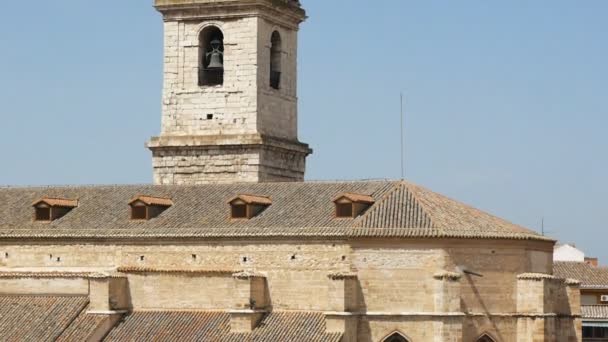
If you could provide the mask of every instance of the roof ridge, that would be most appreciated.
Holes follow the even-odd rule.
[[[413,193],[408,188],[403,181],[394,184],[393,188],[385,193],[380,200],[361,216],[355,224],[356,228],[423,228],[427,229],[432,228],[437,228],[434,223],[431,217]],[[390,227],[385,227],[388,225],[377,225],[375,217],[376,213],[380,212],[385,206],[389,206],[390,218],[391,223],[397,224],[390,224]],[[405,196],[405,203],[394,203],[393,198],[397,198],[396,202],[399,202],[399,198]],[[398,192],[405,190],[405,195]],[[409,225],[407,222],[414,223]],[[406,211],[401,211],[402,208]]]
[[[434,191],[422,186],[402,180],[402,184],[405,184],[407,188],[416,193],[425,193],[429,196],[444,202],[435,206],[446,210],[445,204],[456,207],[446,211],[452,215],[459,209],[469,211],[465,216],[469,219],[475,218],[476,219],[495,221],[490,224],[498,226],[502,225],[510,228],[511,232],[516,233],[513,229],[517,229],[521,233],[542,237],[540,234],[528,228],[512,222],[497,215],[486,211],[443,194]],[[434,221],[438,229],[447,229],[451,228],[451,223],[446,221],[455,218],[449,215],[442,215],[444,220]],[[433,202],[433,198],[426,198],[422,199],[418,198],[423,207],[427,207],[424,201]],[[483,228],[477,224],[469,222],[471,224],[478,227],[479,231],[487,231],[487,228]],[[459,220],[459,225],[465,226],[467,225]],[[496,226],[493,231],[502,231]],[[429,213],[429,216],[433,217],[435,216]],[[433,210],[427,208],[429,212]]]
[[[372,178],[370,179],[338,180],[308,180],[296,182],[282,182],[278,181],[274,182],[260,182],[256,183],[246,182],[222,183],[218,184],[175,184],[165,185],[149,183],[120,183],[98,184],[50,184],[28,185],[20,185],[0,184],[0,189],[15,189],[20,190],[31,189],[35,189],[84,188],[101,188],[124,187],[140,187],[144,186],[148,187],[178,187],[185,188],[190,187],[213,186],[253,185],[267,184],[280,185],[307,184],[344,184],[367,183],[398,183],[402,181],[388,178]]]

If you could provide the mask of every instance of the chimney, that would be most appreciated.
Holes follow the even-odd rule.
[[[584,261],[585,263],[594,267],[598,267],[598,258],[592,257],[585,257]]]

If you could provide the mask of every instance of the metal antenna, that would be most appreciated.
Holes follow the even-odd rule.
[[[405,135],[404,128],[404,114],[403,97],[403,93],[400,93],[400,106],[401,104],[400,113],[400,117],[401,121],[400,128],[400,142],[401,150],[400,148],[401,170],[401,180],[405,180],[405,150],[404,133]]]
[[[541,218],[541,232],[542,236],[545,236],[544,218],[545,217]]]
[[[550,233],[552,231],[546,231],[545,228],[544,221],[544,217],[542,217],[541,220],[541,233],[543,237],[544,235],[545,237],[546,233]]]

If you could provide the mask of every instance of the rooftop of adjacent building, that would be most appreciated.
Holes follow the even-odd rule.
[[[570,278],[580,281],[581,295],[581,314],[583,319],[595,321],[600,320],[604,321],[608,320],[608,268],[598,266],[598,258],[593,258],[585,257],[583,252],[576,248],[575,244],[558,244],[555,248],[555,254],[558,260],[553,263],[553,272],[556,277],[563,278]]]

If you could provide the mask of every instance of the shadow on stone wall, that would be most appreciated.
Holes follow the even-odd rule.
[[[486,323],[487,324],[475,326],[476,334],[479,335],[485,332],[491,333],[497,337],[498,341],[506,341],[500,331],[485,302],[481,295],[479,290],[474,281],[473,277],[469,274],[464,274],[462,279],[464,279],[467,281],[462,283],[462,286],[470,286],[474,295],[477,299],[481,306],[483,313],[487,316],[483,318]],[[465,301],[461,298],[461,307],[464,312],[470,312],[470,308],[467,306]],[[471,322],[470,323],[474,325],[479,322],[475,320],[466,319]]]
[[[371,330],[369,322],[365,319],[358,318],[357,331],[358,342],[372,342]],[[367,305],[362,286],[360,280],[357,280],[356,283],[357,301],[357,305],[356,309],[360,312],[367,312]]]

